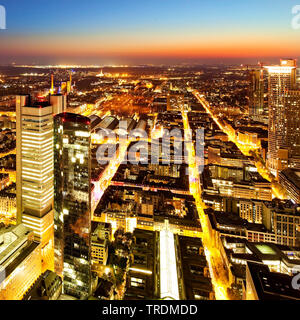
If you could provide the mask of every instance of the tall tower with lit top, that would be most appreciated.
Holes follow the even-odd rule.
[[[269,75],[268,78],[269,110],[269,129],[268,162],[268,166],[273,174],[277,176],[279,171],[283,170],[288,166],[289,152],[288,123],[288,104],[284,102],[286,101],[285,96],[287,91],[292,90],[296,88],[296,60],[288,59],[282,59],[279,66],[270,66],[266,67]]]
[[[53,170],[53,109],[49,102],[36,102],[32,101],[30,96],[16,96],[17,140],[17,152],[16,156],[17,178],[17,221],[34,231],[35,238],[41,243],[42,247],[43,269],[53,269]]]

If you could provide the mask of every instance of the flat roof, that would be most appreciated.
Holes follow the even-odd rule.
[[[39,245],[39,243],[35,242],[30,243],[28,246],[21,250],[20,254],[15,258],[12,261],[9,265],[0,271],[0,283],[2,283],[18,266],[35,250]]]
[[[255,246],[262,254],[275,255],[276,253],[274,249],[270,246],[266,244],[256,244]]]
[[[62,122],[69,122],[80,123],[84,123],[88,125],[92,122],[91,121],[90,118],[77,114],[65,112],[66,113],[62,113],[55,116],[55,119],[61,119]]]
[[[280,175],[283,176],[293,184],[300,190],[300,170],[298,169],[286,169],[281,172]]]
[[[270,272],[267,266],[259,263],[247,262],[247,267],[251,276],[259,300],[300,300],[300,291],[293,288],[292,285],[292,281],[293,277],[285,274]]]

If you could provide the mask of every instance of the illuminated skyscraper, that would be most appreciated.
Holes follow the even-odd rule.
[[[284,97],[284,104],[286,108],[286,142],[289,154],[289,167],[294,168],[300,169],[300,90],[286,90]]]
[[[63,113],[54,117],[54,177],[55,175],[54,187],[55,255],[55,270],[63,279],[63,293],[82,299],[87,298],[90,293],[91,283],[91,176],[91,153],[90,119],[79,115],[68,113]]]
[[[287,91],[295,89],[296,85],[296,60],[281,60],[279,66],[271,66],[267,67],[269,74],[268,82],[269,84],[269,134],[268,157],[268,165],[272,172],[277,176],[278,172],[284,169],[288,166],[289,153],[288,122],[288,104],[285,103],[285,95]]]
[[[22,223],[33,230],[36,238],[42,245],[43,268],[48,268],[53,269],[53,164],[53,110],[55,105],[56,113],[64,109],[64,96],[55,96],[50,98],[51,102],[47,101],[33,101],[29,95],[16,96],[17,138],[17,153],[16,157],[17,173],[17,222]]]
[[[264,87],[263,70],[250,70],[249,74],[250,76],[250,80],[249,101],[249,116],[254,120],[260,120],[260,118],[264,111]]]
[[[65,112],[67,108],[67,97],[66,95],[58,94],[52,94],[54,95],[50,95],[50,103],[53,108],[53,115],[59,114]]]
[[[42,245],[42,255],[45,268],[53,268],[53,256],[51,259],[51,248],[53,248],[53,125],[52,106],[47,102],[31,102],[30,96],[17,96],[16,101],[17,131],[17,197],[17,222],[21,223],[33,230],[36,238]]]

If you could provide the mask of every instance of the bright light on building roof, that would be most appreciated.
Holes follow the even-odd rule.
[[[259,245],[255,245],[258,250],[263,254],[271,254],[273,255],[277,253],[270,247],[270,246],[262,244],[257,244]]]
[[[148,270],[146,270],[138,268],[131,268],[128,270],[141,273],[149,275],[153,274],[152,273],[152,271]]]
[[[160,289],[161,299],[173,298],[175,300],[179,300],[178,278],[176,258],[174,237],[173,233],[167,230],[160,231]]]

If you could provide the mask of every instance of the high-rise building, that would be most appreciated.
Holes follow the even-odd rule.
[[[63,278],[63,293],[81,299],[87,298],[90,293],[91,287],[91,134],[90,119],[79,115],[68,113],[65,113],[54,116],[54,218],[55,230],[54,234],[55,242],[55,272]]]
[[[250,80],[249,101],[249,115],[252,119],[256,121],[261,119],[261,117],[264,111],[264,85],[263,70],[261,69],[259,70],[250,70],[249,74],[250,76]]]
[[[53,108],[53,115],[59,114],[65,112],[65,111],[67,108],[67,97],[66,95],[58,94],[52,94],[54,95],[50,95],[50,103]]]
[[[49,97],[51,101],[35,101],[28,95],[16,96],[17,140],[17,153],[16,157],[17,177],[17,222],[23,224],[34,231],[36,239],[41,242],[42,248],[43,270],[54,268],[53,261],[53,104],[57,113],[65,108],[63,96]]]
[[[17,179],[17,222],[22,223],[34,231],[36,239],[41,242],[43,249],[44,264],[51,263],[51,257],[45,255],[50,254],[50,247],[53,246],[53,127],[52,108],[48,102],[32,102],[30,96],[17,96],[16,101],[17,133],[17,153],[16,157]],[[53,263],[52,266],[47,265],[46,267],[53,268]]]
[[[288,129],[289,125],[288,114],[289,114],[288,109],[289,107],[286,101],[292,99],[286,96],[287,91],[295,89],[296,85],[296,60],[289,60],[281,60],[279,66],[271,66],[267,67],[269,75],[268,80],[269,90],[268,88],[269,98],[269,134],[268,157],[268,165],[272,173],[277,176],[278,172],[288,167],[289,151],[289,143],[290,139],[289,136],[290,132]]]
[[[286,143],[288,150],[288,158],[289,156],[288,163],[289,167],[294,168],[300,169],[300,90],[286,90],[284,97],[284,103],[286,110]]]

